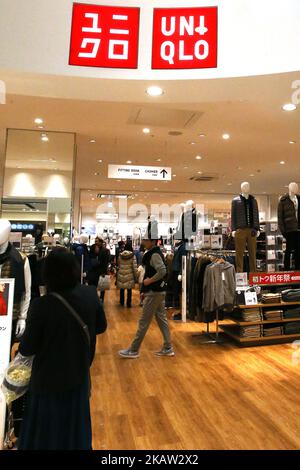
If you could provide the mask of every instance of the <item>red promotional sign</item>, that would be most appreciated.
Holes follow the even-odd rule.
[[[152,64],[152,69],[190,69],[213,68],[217,68],[217,33],[218,11],[217,7],[200,7],[198,8],[170,8],[154,9]]]
[[[264,273],[250,273],[249,278],[249,285],[262,285],[283,284],[281,285],[288,284],[293,284],[300,283],[300,272],[296,272],[292,271],[293,272],[286,272]]]
[[[74,3],[73,7],[73,11],[71,41],[69,64],[79,66],[121,68],[128,68],[133,69],[137,68],[138,62],[138,49],[139,21],[140,9],[133,7],[106,6]]]

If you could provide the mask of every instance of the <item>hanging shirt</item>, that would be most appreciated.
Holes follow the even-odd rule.
[[[295,209],[296,218],[298,221],[298,199],[296,195],[292,196],[290,196],[290,198],[294,205]]]

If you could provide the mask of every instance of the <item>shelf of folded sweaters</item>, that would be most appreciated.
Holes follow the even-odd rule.
[[[287,342],[300,338],[300,289],[289,289],[279,293],[263,294],[261,303],[249,306],[245,305],[237,305],[232,313],[229,317],[232,323],[220,326],[224,333],[231,337],[240,344],[264,344],[268,342],[272,343]],[[287,301],[288,298],[294,298],[299,294],[299,300]],[[282,300],[282,293],[284,298],[286,300]],[[276,298],[277,302],[273,302]]]

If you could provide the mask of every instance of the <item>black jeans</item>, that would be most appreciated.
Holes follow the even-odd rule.
[[[127,289],[127,307],[131,307],[132,299],[132,289]],[[124,305],[125,301],[125,289],[120,289],[120,304],[123,305]]]
[[[295,232],[290,232],[285,234],[286,242],[286,248],[284,260],[284,269],[286,270],[291,270],[290,263],[291,254],[294,250],[295,266],[295,270],[300,270],[300,231],[293,231]]]

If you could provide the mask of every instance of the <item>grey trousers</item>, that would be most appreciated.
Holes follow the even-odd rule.
[[[169,327],[167,318],[165,310],[165,293],[158,293],[152,292],[145,295],[143,306],[143,312],[139,321],[138,330],[130,348],[131,350],[136,352],[138,351],[150,325],[154,315],[155,315],[156,320],[164,339],[164,347],[168,349],[172,347]]]

